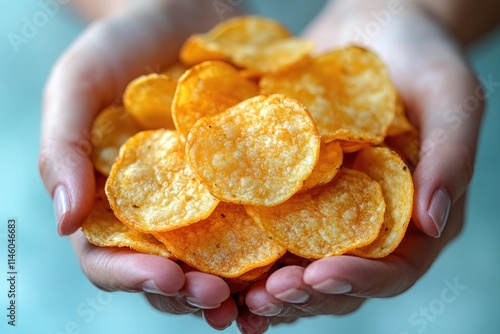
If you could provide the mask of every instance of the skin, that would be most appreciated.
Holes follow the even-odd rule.
[[[367,38],[356,35],[356,31],[364,31],[376,21],[373,12],[388,9],[388,1],[343,0],[329,3],[304,32],[304,36],[314,41],[318,47],[318,52],[354,42],[374,50],[383,58],[404,101],[411,120],[420,130],[423,142],[419,165],[414,166],[415,200],[412,223],[402,243],[394,253],[380,260],[369,260],[348,256],[325,258],[303,266],[286,266],[272,273],[268,279],[251,287],[245,298],[247,308],[238,310],[225,282],[220,278],[193,271],[187,272],[170,260],[125,250],[103,249],[89,244],[78,228],[91,209],[94,189],[93,167],[88,157],[90,125],[96,113],[121,95],[127,83],[139,75],[164,67],[174,61],[183,40],[192,33],[206,30],[220,19],[209,1],[143,1],[138,3],[124,0],[113,3],[119,5],[86,11],[84,1],[74,1],[90,17],[106,17],[91,24],[57,62],[47,84],[44,97],[40,173],[48,191],[54,196],[59,234],[70,236],[85,275],[99,288],[109,291],[144,292],[152,306],[162,311],[176,314],[201,313],[208,324],[217,329],[223,329],[236,320],[243,333],[263,333],[271,323],[289,322],[300,317],[322,314],[345,314],[355,311],[369,298],[395,296],[407,290],[423,275],[446,245],[458,235],[463,225],[467,185],[472,177],[478,133],[484,107],[480,86],[463,55],[462,48],[488,30],[496,18],[491,18],[493,1],[484,1],[485,6],[476,6],[470,19],[476,29],[464,29],[459,23],[471,1],[421,1],[402,1],[403,10],[391,16],[388,24]],[[454,105],[461,105],[472,95],[478,103],[451,121],[443,115],[451,110]],[[436,212],[435,194],[439,189],[442,195]],[[238,13],[236,8],[224,17]]]

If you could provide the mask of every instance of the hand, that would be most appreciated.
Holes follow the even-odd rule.
[[[344,314],[357,310],[367,298],[393,296],[402,293],[414,284],[428,269],[440,252],[461,230],[464,218],[465,193],[472,174],[479,127],[484,106],[484,100],[480,86],[465,60],[460,48],[439,24],[434,21],[415,4],[406,3],[402,12],[385,18],[388,22],[386,26],[381,26],[372,14],[387,7],[387,1],[351,1],[337,2],[327,7],[323,13],[306,31],[306,37],[315,41],[321,51],[353,43],[360,44],[377,52],[383,58],[404,101],[411,121],[419,128],[421,135],[420,160],[414,170],[415,198],[412,223],[400,247],[392,254],[383,259],[371,260],[348,256],[341,256],[322,259],[305,266],[288,266],[275,271],[267,280],[252,287],[246,296],[246,303],[253,316],[243,315],[238,320],[247,333],[263,333],[262,319],[254,315],[274,317],[273,321],[323,314]],[[362,32],[373,28],[373,24],[379,24],[378,34]]]
[[[92,208],[95,187],[93,167],[88,155],[91,151],[90,130],[93,118],[100,110],[121,96],[128,82],[141,74],[160,69],[175,61],[182,42],[193,32],[207,30],[219,17],[209,1],[145,1],[133,8],[124,8],[113,16],[92,24],[58,61],[46,86],[43,113],[40,173],[47,189],[53,197],[58,230],[61,235],[70,235],[79,260],[86,275],[99,288],[110,291],[146,292],[148,300],[154,307],[169,313],[193,313],[202,310],[205,320],[216,329],[226,327],[237,317],[236,303],[230,298],[228,285],[220,278],[197,272],[184,272],[175,262],[160,257],[137,253],[127,250],[106,249],[92,246],[78,229]],[[197,19],[185,20],[186,16]]]

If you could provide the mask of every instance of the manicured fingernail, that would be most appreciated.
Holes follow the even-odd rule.
[[[58,185],[54,191],[53,199],[54,211],[57,225],[58,233],[63,236],[62,223],[64,220],[65,215],[69,212],[70,204],[68,193],[64,185]]]
[[[201,309],[213,309],[217,308],[222,304],[212,305],[207,305],[203,303],[202,303],[195,298],[187,296],[185,299],[186,303],[187,303],[191,306]]]
[[[170,294],[160,290],[160,289],[157,285],[153,280],[146,280],[142,285],[142,289],[145,293],[149,293],[154,294],[167,296],[171,297],[176,296],[176,293],[172,294]]]
[[[432,198],[428,212],[429,215],[433,221],[436,228],[436,234],[431,236],[436,238],[440,237],[443,230],[446,224],[450,210],[451,206],[451,199],[448,193],[445,189],[441,188],[435,192]]]
[[[250,313],[251,312],[258,315],[270,317],[279,315],[283,310],[285,305],[281,304],[278,305],[274,304],[268,304],[256,309],[250,309]]]
[[[308,293],[302,290],[298,289],[291,289],[275,295],[275,297],[286,302],[299,304],[304,303],[309,300],[310,296]]]
[[[316,290],[323,293],[330,294],[342,294],[350,292],[352,288],[351,284],[347,282],[342,280],[334,279],[330,278],[320,283],[313,285],[312,287]]]
[[[248,316],[239,318],[238,325],[239,330],[243,334],[260,334],[265,332],[269,326],[270,322],[270,318],[263,317],[253,314],[249,314]]]

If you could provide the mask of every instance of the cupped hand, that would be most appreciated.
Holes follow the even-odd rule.
[[[185,272],[174,262],[160,257],[133,252],[128,250],[99,248],[88,243],[79,228],[92,208],[95,190],[94,171],[89,155],[92,149],[90,131],[92,122],[96,114],[106,106],[120,98],[128,82],[142,74],[159,70],[176,61],[180,45],[192,33],[206,30],[219,19],[211,3],[200,1],[145,1],[132,7],[123,9],[110,17],[94,23],[81,35],[56,64],[46,86],[44,98],[40,163],[40,173],[48,192],[53,196],[55,212],[59,235],[70,235],[79,260],[84,272],[97,287],[109,291],[145,292],[150,303],[159,310],[171,313],[195,313],[201,310],[207,322],[213,327],[219,329],[227,327],[237,316],[236,304],[229,296],[229,287],[221,278],[197,272]]]
[[[273,317],[273,321],[323,314],[344,314],[357,310],[367,298],[388,297],[397,295],[407,290],[426,272],[442,250],[459,232],[463,224],[466,189],[472,176],[479,128],[484,107],[484,99],[480,85],[467,63],[461,49],[442,27],[417,6],[407,4],[403,11],[390,17],[388,25],[380,27],[377,34],[370,30],[377,21],[373,14],[377,1],[371,2],[367,11],[361,10],[362,6],[350,5],[357,2],[340,1],[340,5],[330,5],[306,31],[305,36],[316,42],[319,52],[349,44],[357,44],[373,50],[379,54],[387,65],[397,88],[403,99],[409,118],[420,131],[421,149],[417,155],[419,161],[413,171],[415,190],[412,222],[401,245],[390,255],[381,259],[366,259],[350,256],[340,256],[321,259],[306,266],[288,266],[275,271],[268,279],[253,286],[245,297],[250,313],[239,317],[239,325],[246,328],[246,333],[261,333],[266,329],[260,316]]]

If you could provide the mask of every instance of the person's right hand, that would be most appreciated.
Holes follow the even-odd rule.
[[[115,100],[120,98],[128,82],[140,75],[160,69],[176,60],[181,43],[192,33],[209,29],[219,18],[211,2],[201,1],[151,0],[124,9],[110,17],[92,24],[59,60],[55,66],[46,86],[44,98],[40,163],[40,174],[48,191],[53,197],[59,235],[71,235],[72,242],[83,270],[93,284],[104,290],[113,291],[146,292],[149,302],[159,310],[175,314],[203,312],[206,321],[214,328],[222,329],[230,325],[237,315],[236,303],[230,297],[229,288],[221,278],[197,272],[185,273],[175,262],[157,256],[142,254],[122,249],[108,249],[92,246],[78,229],[92,208],[95,188],[94,171],[89,155],[91,151],[90,132],[92,121],[98,112]]]

